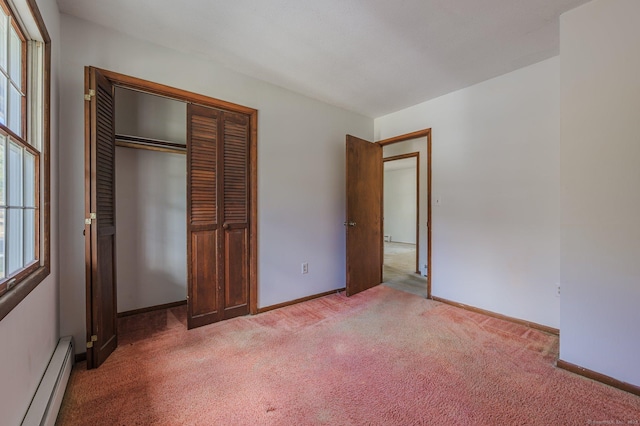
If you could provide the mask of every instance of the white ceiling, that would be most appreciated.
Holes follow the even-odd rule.
[[[373,117],[377,117],[488,79],[559,54],[559,15],[589,0],[180,0],[57,0],[61,11],[114,29],[135,37],[180,50],[206,56],[232,69],[315,98]]]

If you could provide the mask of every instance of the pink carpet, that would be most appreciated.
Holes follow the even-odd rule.
[[[83,362],[74,369],[58,420],[58,425],[512,425],[640,424],[640,398],[554,367],[558,349],[558,338],[544,333],[380,286],[353,297],[334,295],[254,316],[238,318],[186,332],[184,307],[121,319],[119,347],[100,369],[87,371]]]

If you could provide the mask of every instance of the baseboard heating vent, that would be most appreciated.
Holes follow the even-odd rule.
[[[74,347],[72,337],[68,336],[60,339],[27,412],[23,420],[22,425],[27,426],[45,426],[54,425],[59,411],[67,384],[70,376],[74,361]]]

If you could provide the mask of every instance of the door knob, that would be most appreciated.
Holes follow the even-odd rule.
[[[229,224],[225,222],[222,226],[222,228],[226,230],[229,229]]]
[[[352,227],[356,226],[356,222],[350,221],[346,222],[344,222],[344,226],[348,226]]]

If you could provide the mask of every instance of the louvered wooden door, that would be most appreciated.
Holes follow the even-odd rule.
[[[188,108],[187,176],[188,212],[187,216],[188,244],[188,327],[193,328],[221,320],[249,313],[249,171],[249,118],[245,115],[190,104]]]
[[[115,209],[115,143],[114,120],[114,93],[112,84],[95,68],[87,68],[85,72],[85,86],[88,97],[85,103],[86,137],[85,147],[86,181],[85,207],[86,215],[85,227],[87,270],[87,296],[88,300],[87,325],[87,368],[95,368],[101,365],[117,346],[116,302],[116,283],[115,240],[116,232]]]
[[[222,191],[222,207],[220,211],[223,225],[223,291],[224,295],[223,304],[223,319],[249,314],[249,258],[249,151],[249,121],[248,116],[236,113],[223,112],[221,120],[223,129],[222,152],[222,158],[223,180],[221,185]]]

